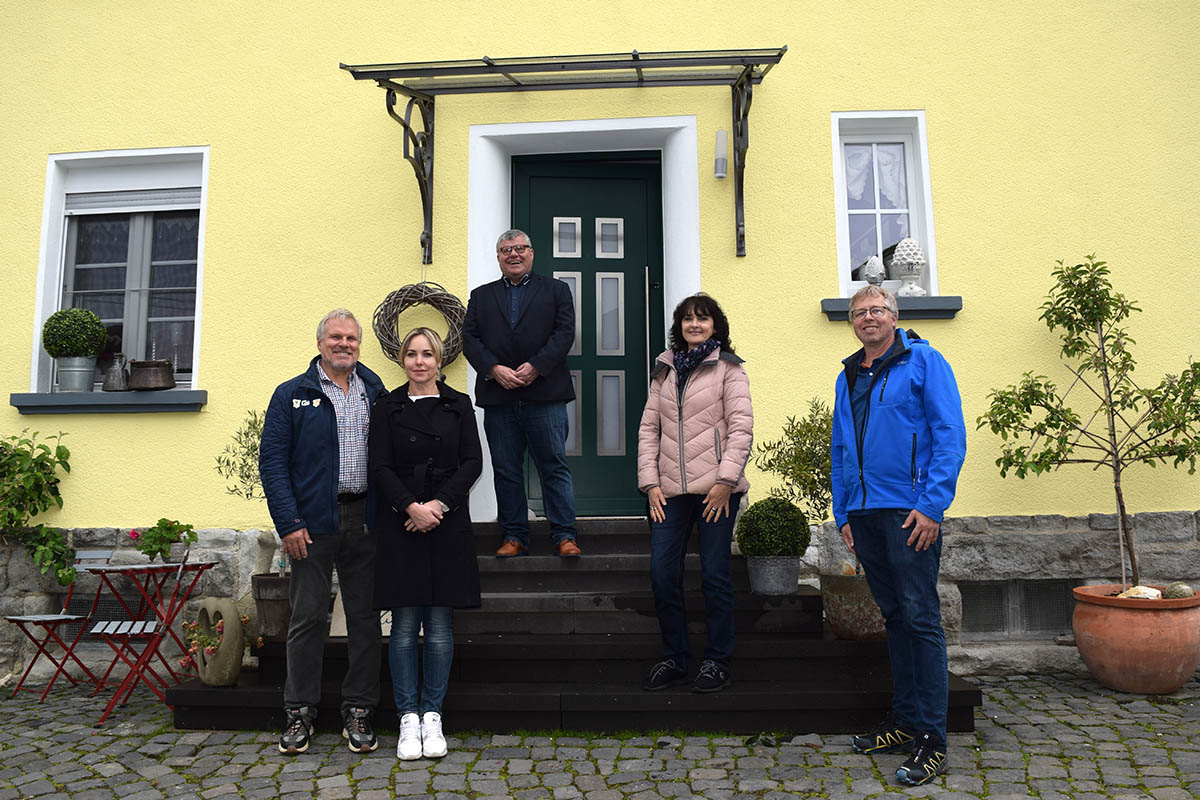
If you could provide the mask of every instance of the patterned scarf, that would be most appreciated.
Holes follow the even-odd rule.
[[[696,348],[684,351],[676,351],[672,354],[677,375],[677,387],[681,392],[688,377],[693,370],[710,354],[719,347],[719,342],[714,338],[710,338]]]

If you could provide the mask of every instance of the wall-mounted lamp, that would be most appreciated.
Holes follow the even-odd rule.
[[[728,152],[728,144],[727,131],[723,129],[716,130],[715,148],[714,177],[718,179],[723,179],[727,177]]]

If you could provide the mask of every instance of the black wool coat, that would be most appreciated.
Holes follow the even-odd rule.
[[[439,399],[422,410],[408,398],[408,383],[381,398],[372,411],[369,438],[369,472],[380,499],[376,525],[377,554],[374,606],[380,609],[413,606],[479,607],[480,584],[468,504],[469,490],[482,471],[482,455],[473,406],[468,396],[438,381]],[[424,502],[436,498],[450,507],[438,526],[425,533],[405,531],[406,507],[414,502]]]

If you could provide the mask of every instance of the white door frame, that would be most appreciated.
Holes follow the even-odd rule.
[[[662,154],[662,197],[664,288],[664,320],[670,320],[673,309],[682,298],[700,290],[700,258],[697,125],[695,116],[656,117],[474,125],[469,128],[468,227],[468,290],[499,277],[494,248],[496,237],[511,226],[512,171],[511,160],[514,155],[641,150],[659,150]],[[497,514],[492,474],[480,409],[478,419],[485,454],[483,471],[470,496],[471,518],[476,521],[493,521]],[[469,387],[474,387],[475,371],[468,368]]]

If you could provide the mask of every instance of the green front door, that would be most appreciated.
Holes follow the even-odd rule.
[[[566,451],[573,472],[578,516],[639,515],[645,513],[645,502],[636,485],[637,431],[648,388],[649,361],[663,348],[661,177],[659,156],[657,152],[514,157],[513,226],[530,233],[535,250],[534,271],[566,281],[575,300],[576,338],[568,360],[577,399],[567,407],[570,427]],[[531,506],[541,514],[541,494],[535,470],[527,466],[527,483]]]

